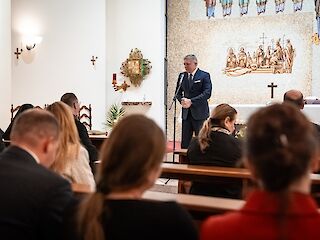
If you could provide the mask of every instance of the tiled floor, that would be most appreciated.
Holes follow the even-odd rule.
[[[166,192],[171,193],[177,193],[178,191],[178,180],[174,179],[169,179],[159,178],[156,182],[154,186],[154,187],[151,188],[150,191]]]

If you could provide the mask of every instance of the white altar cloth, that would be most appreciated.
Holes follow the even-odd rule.
[[[251,114],[255,112],[258,109],[265,106],[267,106],[263,104],[229,104],[237,110],[238,114],[237,119],[237,123],[246,123]],[[305,115],[313,122],[320,125],[320,104],[307,104],[309,105],[305,105],[304,109],[302,110]],[[213,104],[208,107],[210,107],[210,111],[217,105]]]

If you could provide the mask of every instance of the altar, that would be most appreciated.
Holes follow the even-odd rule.
[[[268,105],[262,104],[229,104],[237,110],[238,114],[237,119],[237,123],[246,123],[249,118],[254,112],[260,108],[267,106]],[[312,122],[320,125],[320,104],[308,104],[310,105],[305,105],[304,109],[302,111],[310,120]],[[210,112],[217,105],[213,104],[212,104],[208,107],[210,107]]]

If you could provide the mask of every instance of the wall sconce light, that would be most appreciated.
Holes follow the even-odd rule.
[[[28,35],[30,36],[25,36],[22,41],[24,45],[25,45],[27,50],[31,50],[38,44],[42,41],[42,37],[38,36],[34,36]]]

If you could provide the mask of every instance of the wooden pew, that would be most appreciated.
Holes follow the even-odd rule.
[[[209,166],[181,164],[163,163],[162,166],[162,170],[161,177],[166,178],[171,178],[185,180],[211,180],[217,177],[225,177],[245,179],[251,179],[251,174],[247,169],[241,168],[235,168],[221,167]]]
[[[90,134],[90,130],[89,133],[89,137],[92,143],[97,149],[99,151],[104,141],[107,141],[108,137],[106,134]]]
[[[197,221],[201,221],[211,215],[224,213],[230,211],[235,211],[241,208],[246,201],[240,200],[228,199],[211,197],[203,196],[199,196],[187,194],[177,194],[160,192],[148,191],[143,195],[143,199],[153,201],[175,201],[183,206],[193,217]],[[89,186],[81,184],[72,184],[72,189],[77,197],[82,197],[90,193],[91,193]]]
[[[178,159],[179,163],[183,163],[186,164],[188,163],[187,154],[187,150],[189,149],[177,149],[172,153],[178,155]]]
[[[252,178],[251,174],[248,169],[242,168],[217,167],[213,166],[191,165],[186,164],[182,164],[162,163],[162,170],[161,177],[165,178],[169,178],[187,180],[205,180],[209,181],[217,177],[238,178],[238,179],[249,180]],[[311,178],[312,184],[320,184],[320,174],[310,174]]]
[[[241,179],[243,186],[242,192],[242,196],[244,199],[254,186],[251,181],[252,177],[248,169],[242,168],[238,168],[218,167],[212,166],[192,165],[184,164],[162,163],[162,172],[160,177],[164,178],[177,179],[179,180],[178,187],[178,193],[185,193],[184,187],[180,180],[189,181],[214,181],[217,177],[226,178],[232,178]],[[312,185],[320,185],[320,174],[310,174],[311,181]],[[313,195],[316,200],[320,203],[320,199],[319,195],[316,191]]]

